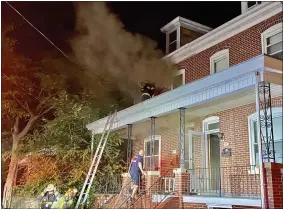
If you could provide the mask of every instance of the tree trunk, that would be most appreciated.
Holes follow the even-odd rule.
[[[18,160],[17,151],[19,140],[18,136],[15,134],[13,134],[12,138],[13,142],[12,146],[11,159],[9,164],[9,168],[6,181],[4,188],[3,199],[3,204],[4,208],[9,208],[11,203],[12,188],[15,180],[16,175],[15,177],[17,166]]]

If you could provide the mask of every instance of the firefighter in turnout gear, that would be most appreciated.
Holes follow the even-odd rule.
[[[60,198],[57,204],[52,207],[52,209],[54,208],[55,209],[70,209],[74,207],[74,202],[75,202],[74,200],[78,191],[75,187],[69,189],[68,190],[65,194],[65,195]]]
[[[49,184],[47,188],[38,196],[38,200],[42,201],[41,202],[41,209],[51,209],[52,205],[55,204],[59,200],[60,196],[59,192],[57,192],[55,186],[53,184]]]
[[[144,101],[148,99],[152,98],[153,94],[154,96],[155,89],[155,85],[153,83],[147,82],[143,82],[140,87],[141,87],[141,93],[142,95],[141,100]]]

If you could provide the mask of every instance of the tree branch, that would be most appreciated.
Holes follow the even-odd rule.
[[[38,115],[36,116],[31,116],[28,122],[22,131],[19,133],[18,138],[21,139],[29,132],[27,131],[30,131],[33,126],[35,122],[39,117]]]
[[[12,134],[18,134],[19,132],[19,117],[17,116],[12,130]]]
[[[44,99],[42,98],[40,103],[37,105],[36,110],[38,113],[39,111],[39,115],[42,110],[43,108],[44,110],[44,106],[42,109],[41,107],[44,103],[52,97],[56,95],[57,94],[59,93],[57,92],[53,94],[51,94],[45,98]]]
[[[27,106],[23,105],[20,101],[21,100],[17,99],[18,98],[14,95],[11,96],[16,100],[18,104],[28,112],[30,113],[29,107],[28,109]]]
[[[33,112],[31,111],[27,102],[25,102],[25,107],[26,105],[27,111],[31,114],[29,115],[34,116]]]
[[[52,106],[48,108],[44,111],[38,115],[40,117],[47,113],[48,112],[55,107],[53,106]]]

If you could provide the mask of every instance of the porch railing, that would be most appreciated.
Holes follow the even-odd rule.
[[[141,208],[154,209],[158,207],[168,196],[174,194],[175,186],[175,181],[172,170],[167,170],[147,188],[144,188],[144,190],[138,198],[131,204],[131,208]]]
[[[107,207],[107,205],[111,203],[119,193],[121,191],[122,187],[122,180],[121,175],[118,175],[114,176],[107,176],[106,178],[102,178],[98,181],[94,182],[94,192],[95,200],[93,204],[93,207],[98,208],[102,208]]]
[[[231,197],[254,198],[260,198],[260,178],[258,172],[255,172],[258,170],[256,166],[234,166],[232,167],[210,168],[201,168],[190,170],[188,170],[189,174],[188,189],[188,193],[191,195],[211,196],[224,197]]]

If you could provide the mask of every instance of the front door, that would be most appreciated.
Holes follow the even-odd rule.
[[[207,143],[207,150],[208,150],[207,154],[208,154],[207,158],[208,178],[208,184],[209,192],[216,194],[219,192],[220,186],[220,179],[221,175],[220,170],[220,141],[218,135],[218,133],[211,133],[206,135]]]
[[[202,132],[192,131],[191,130],[188,132],[188,136],[185,144],[186,148],[185,156],[186,168],[189,169],[190,175],[190,192],[193,193],[200,193],[203,183],[203,176],[204,178],[203,171],[200,169],[204,167],[205,157],[203,150],[204,150],[204,139],[203,134]]]

